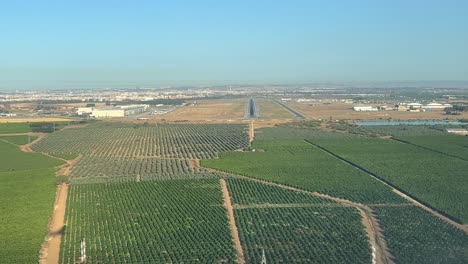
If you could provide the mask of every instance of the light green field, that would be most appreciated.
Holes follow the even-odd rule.
[[[26,133],[31,132],[31,128],[29,123],[0,123],[0,134],[5,134],[22,133]]]
[[[24,145],[29,143],[35,140],[38,137],[33,136],[23,135],[17,135],[13,136],[0,136],[0,140],[8,141],[9,142],[18,145]]]
[[[37,153],[25,153],[19,150],[19,148],[11,143],[0,141],[0,186],[0,259],[2,263],[37,263],[39,250],[45,237],[48,221],[52,211],[55,194],[55,166],[62,164],[62,162]]]

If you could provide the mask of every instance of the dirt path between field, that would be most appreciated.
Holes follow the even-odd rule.
[[[31,148],[32,145],[38,142],[44,138],[47,134],[47,133],[30,132],[28,133],[22,133],[4,134],[0,134],[0,136],[17,136],[26,135],[38,137],[36,139],[29,143],[24,145],[19,145],[20,149],[24,152],[33,152]]]
[[[40,251],[39,262],[41,264],[59,264],[59,256],[62,234],[64,230],[64,221],[66,205],[68,190],[68,184],[62,184],[57,186],[56,199],[53,214],[51,220],[49,224],[48,232],[45,243],[44,242]]]
[[[239,236],[237,227],[235,222],[235,218],[232,203],[231,205],[231,200],[228,189],[226,183],[225,179],[221,179],[220,182],[221,183],[224,200],[224,204],[228,211],[228,214],[232,233],[236,250],[239,264],[245,264],[245,260],[244,255]]]
[[[405,199],[411,203],[421,208],[442,220],[463,231],[468,235],[468,225],[464,225],[457,222],[419,202],[403,192],[397,189],[393,186],[381,179],[375,174],[365,169],[360,167],[344,158],[324,148],[306,140],[304,141],[318,148],[328,154],[357,169],[365,173],[374,179],[378,181],[388,187],[396,194]]]
[[[62,160],[66,162],[67,163],[61,166],[60,165],[60,169],[57,173],[57,175],[64,175],[69,176],[72,168],[82,157],[82,155],[81,154],[76,157],[75,159],[71,160],[67,160],[48,155],[50,154],[44,153],[43,154],[51,157],[54,158]]]
[[[198,159],[190,159],[189,162],[189,166],[193,173],[194,172],[200,172],[200,160]]]
[[[254,124],[253,119],[251,122],[250,120],[249,129],[249,143],[251,144],[254,140],[255,135]]]
[[[320,203],[314,204],[310,203],[306,203],[304,204],[254,204],[242,205],[234,204],[233,207],[235,209],[253,209],[274,208],[302,208],[321,207],[349,207],[346,205],[344,205],[340,203]]]
[[[372,210],[369,206],[362,204],[316,192],[312,192],[281,184],[248,177],[244,176],[220,171],[213,169],[208,169],[231,177],[240,178],[261,183],[264,184],[298,192],[331,200],[347,206],[356,208],[359,212],[372,249],[372,264],[393,264],[392,256],[389,251],[381,229],[377,220],[373,214]],[[226,184],[224,179],[221,181],[224,183],[223,192]]]

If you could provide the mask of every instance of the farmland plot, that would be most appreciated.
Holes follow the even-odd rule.
[[[223,206],[222,195],[219,180],[174,180],[155,182],[92,184],[70,186],[69,198],[67,202],[66,227],[60,253],[61,263],[76,263],[80,256],[80,241],[85,238],[87,250],[87,262],[93,263],[233,263],[236,258],[226,210]]]
[[[184,177],[189,178],[205,178],[211,174],[204,174],[203,169],[190,167],[190,160],[216,157],[220,151],[243,149],[249,145],[248,132],[245,125],[194,125],[188,124],[138,125],[111,123],[96,123],[83,128],[63,130],[50,135],[32,147],[36,151],[49,153],[56,156],[64,156],[81,154],[82,157],[71,173],[71,181],[89,182],[143,180]]]
[[[282,263],[371,263],[370,254],[371,249],[358,212],[355,208],[345,206],[331,200],[250,180],[234,178],[227,178],[228,187],[234,206],[234,212],[245,257],[246,263],[259,263],[264,249],[267,262]]]
[[[363,203],[403,203],[407,201],[394,194],[390,189],[366,174],[344,163],[306,142],[301,140],[275,140],[271,141],[255,141],[251,148],[254,152],[226,152],[221,154],[219,159],[202,160],[202,165],[220,170],[251,177],[298,187],[310,191],[315,191],[350,200]]]
[[[467,258],[468,240],[468,236],[462,231],[450,225],[420,208],[413,206],[408,207],[378,207],[374,208],[374,212],[379,220],[389,247],[397,263],[466,263]]]
[[[468,211],[466,207],[468,200],[466,193],[468,186],[467,174],[468,168],[468,162],[404,143],[388,140],[358,137],[347,139],[337,139],[331,140],[311,139],[311,141],[370,171],[421,201],[463,223],[468,222]]]
[[[73,153],[97,156],[145,157],[184,158],[188,159],[203,158],[214,158],[218,152],[241,149],[249,145],[247,127],[243,125],[193,125],[185,124],[137,125],[106,123],[96,123],[84,128],[63,130],[52,134],[34,146],[34,151],[52,153]]]
[[[246,263],[260,263],[263,249],[267,258],[273,262],[298,263],[371,263],[371,250],[358,213],[354,208],[342,207],[333,208],[329,207],[313,207],[309,208],[253,208],[235,210],[236,220],[239,227],[240,236],[246,257]]]
[[[468,137],[446,134],[447,135],[427,136],[400,136],[395,138],[400,140],[435,151],[463,159],[468,160]]]

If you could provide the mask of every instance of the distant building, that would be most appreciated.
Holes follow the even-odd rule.
[[[77,112],[76,113],[81,116],[82,115],[88,115],[92,113],[94,108],[92,107],[81,107],[83,108],[78,108]]]
[[[448,128],[447,131],[449,133],[451,133],[459,135],[468,135],[468,131],[467,129],[459,128]]]
[[[425,106],[422,108],[429,109],[442,109],[454,107],[452,105],[448,104],[432,103],[430,103]]]
[[[97,109],[93,109],[93,110],[90,116],[96,118],[104,118],[121,117],[138,114],[145,112],[149,106],[150,105],[123,105],[125,106],[109,107]]]
[[[404,105],[398,105],[397,107],[397,111],[408,111],[408,107]]]
[[[410,103],[406,106],[410,108],[408,109],[420,109],[423,105],[419,103]]]
[[[378,111],[378,108],[371,106],[354,106],[353,109],[355,111]]]

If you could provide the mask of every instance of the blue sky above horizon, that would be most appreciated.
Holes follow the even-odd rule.
[[[389,1],[358,0],[288,1],[245,0],[233,1],[59,1],[18,1],[0,2],[0,88],[36,88],[68,86],[95,86],[142,85],[208,83],[294,83],[315,82],[468,80],[468,1],[393,0]]]

